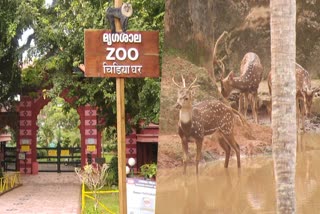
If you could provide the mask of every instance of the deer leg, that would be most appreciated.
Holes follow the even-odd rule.
[[[300,131],[300,127],[302,126],[303,131],[304,129],[304,119],[302,115],[303,115],[304,107],[303,101],[301,99],[297,99],[296,104],[296,116],[297,126],[297,130]]]
[[[303,101],[301,101],[302,105],[301,110],[301,121],[302,131],[305,131],[305,123],[306,111],[307,113],[306,108],[306,103]]]
[[[196,143],[197,150],[196,153],[196,173],[198,176],[198,166],[201,158],[202,142],[204,140],[197,140]]]
[[[224,137],[227,142],[228,142],[229,146],[231,146],[234,150],[236,154],[237,160],[237,165],[239,169],[241,167],[240,158],[240,148],[233,135],[234,134],[224,134]]]
[[[300,126],[299,122],[300,118],[299,119],[300,115],[299,113],[300,111],[300,104],[299,99],[296,99],[296,119],[297,129],[299,132]]]
[[[184,176],[186,174],[186,170],[188,157],[188,141],[182,140],[181,139],[183,151],[183,172]]]
[[[257,97],[257,92],[254,92],[252,95],[251,103],[252,113],[256,124],[257,123],[258,125],[258,121],[257,106],[257,101],[258,95]]]
[[[229,161],[231,148],[230,147],[223,137],[219,137],[219,144],[225,152],[225,160],[224,167],[227,168],[228,168]]]
[[[305,131],[305,115],[306,117],[305,112],[304,110],[301,115],[301,121],[302,131]]]
[[[248,93],[244,93],[243,110],[244,108],[244,117],[246,118],[248,107]]]
[[[272,122],[272,101],[271,99],[270,104],[267,105],[267,109],[269,117],[270,123]]]
[[[239,102],[238,111],[242,114],[244,115],[244,109],[243,111],[244,107],[244,97],[243,93],[240,93],[239,98]]]

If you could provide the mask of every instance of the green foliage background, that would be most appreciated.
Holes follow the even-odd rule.
[[[0,24],[0,47],[7,47],[0,50],[0,59],[8,62],[5,71],[0,65],[0,79],[1,91],[0,105],[6,103],[9,98],[17,94],[32,94],[47,87],[46,96],[52,98],[59,96],[64,89],[68,89],[68,97],[75,98],[69,107],[75,107],[87,104],[97,106],[104,122],[103,126],[114,125],[116,120],[116,105],[115,78],[84,78],[75,74],[78,65],[84,62],[84,29],[108,29],[110,24],[106,22],[105,15],[106,8],[114,5],[106,0],[75,0],[71,1],[57,0],[52,1],[52,5],[47,5],[44,0],[13,0],[0,2]],[[160,78],[153,79],[148,78],[144,79],[126,79],[125,84],[125,103],[129,121],[135,124],[142,118],[148,121],[158,122],[160,97],[159,93],[160,87]],[[147,1],[143,0],[131,0],[134,11],[133,15],[129,20],[129,30],[155,30],[160,32],[160,47],[162,51],[163,35],[164,0]],[[19,46],[17,42],[21,37],[23,32],[28,29],[34,30],[27,39],[26,44]],[[22,69],[17,65],[30,64],[28,68]],[[22,57],[23,53],[27,53],[26,57]],[[1,65],[5,63],[0,61]]]
[[[51,142],[57,145],[59,139],[62,147],[80,147],[80,132],[78,127],[80,124],[79,116],[76,110],[72,108],[67,111],[62,108],[63,104],[67,105],[62,98],[57,97],[57,98],[53,100],[45,106],[38,116],[37,125],[39,128],[38,134],[37,145],[38,146],[48,147]]]

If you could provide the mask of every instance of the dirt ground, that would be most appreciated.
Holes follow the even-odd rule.
[[[160,122],[160,127],[163,123],[165,127],[160,128],[163,132],[160,131],[159,139],[158,162],[158,168],[170,168],[182,165],[182,150],[179,135],[178,137],[177,131],[178,111],[168,107],[176,100],[176,88],[173,92],[171,78],[180,75],[179,72],[191,79],[191,76],[200,76],[204,72],[203,68],[199,68],[179,58],[170,57],[172,58],[165,57],[163,66],[162,93],[161,101],[166,105],[161,107],[162,115]],[[270,102],[270,98],[266,81],[261,81],[259,88],[260,105],[259,114],[259,124],[255,124],[250,113],[248,116],[247,121],[249,126],[244,126],[237,120],[235,120],[234,132],[235,138],[240,147],[240,153],[241,157],[265,154],[271,154],[272,150],[271,146],[272,142],[272,131],[270,125],[270,118],[266,109],[266,103]],[[217,142],[215,134],[205,138],[203,143],[202,154],[202,162],[207,162],[220,159],[224,159],[224,152]],[[312,118],[306,121],[305,131],[320,132],[320,117],[314,115]],[[189,143],[189,162],[194,164],[195,158],[195,143]],[[320,98],[317,98],[317,103],[314,107],[319,110]],[[320,85],[320,81],[316,81],[313,85]],[[196,91],[199,94],[209,90]],[[201,83],[201,87],[205,87],[206,83]],[[177,130],[174,132],[166,130]],[[231,155],[234,156],[234,152],[232,151]]]

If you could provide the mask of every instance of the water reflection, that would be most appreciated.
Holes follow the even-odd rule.
[[[223,162],[213,162],[201,167],[200,176],[197,178],[192,170],[188,170],[188,175],[182,176],[182,168],[163,170],[157,180],[157,190],[156,213],[173,213],[178,214],[211,213],[275,213],[276,208],[275,187],[272,156],[259,156],[261,157],[245,158],[242,159],[242,169],[237,169],[235,165],[231,165],[228,169],[223,169]],[[320,170],[318,166],[320,165],[320,135],[308,133],[300,136],[297,149],[296,184],[298,213],[319,213],[320,207]]]

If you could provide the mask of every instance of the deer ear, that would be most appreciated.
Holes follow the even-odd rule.
[[[234,73],[235,72],[231,71],[230,72],[228,75],[228,79],[233,79],[234,77]]]

